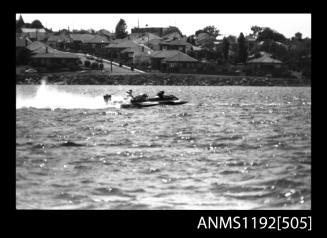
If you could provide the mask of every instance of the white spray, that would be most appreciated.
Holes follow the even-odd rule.
[[[127,103],[123,96],[117,95],[113,95],[112,98],[111,103],[106,104],[103,99],[103,95],[95,96],[95,97],[84,95],[76,94],[59,90],[46,84],[46,80],[43,79],[34,97],[28,98],[17,95],[16,102],[16,108],[30,107],[39,108],[49,108],[53,110],[57,108],[70,109],[99,109],[108,107],[112,107],[119,108],[121,103]]]

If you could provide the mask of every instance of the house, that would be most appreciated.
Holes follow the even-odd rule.
[[[140,47],[142,48],[137,47],[133,48],[128,48],[124,50],[121,51],[121,59],[124,59],[124,62],[127,64],[139,65],[142,64],[150,64],[151,60],[150,61],[151,54],[153,51],[147,47],[146,46]]]
[[[162,36],[165,28],[163,27],[148,27],[142,28],[136,27],[131,29],[131,33],[151,33],[156,35],[160,37]]]
[[[66,49],[65,48],[66,42],[69,42],[69,38],[68,36],[64,34],[59,34],[61,35],[50,35],[47,40],[48,45],[54,48]]]
[[[160,43],[162,42],[161,38],[159,39],[153,39],[148,42],[148,46],[153,50],[158,51],[160,50]]]
[[[160,47],[160,50],[178,50],[184,53],[189,52],[187,51],[191,50],[192,45],[189,43],[183,40],[173,40],[171,41],[163,41],[159,43]]]
[[[107,37],[107,39],[115,39],[115,33],[111,33],[110,31],[103,29],[100,30],[96,32],[98,35],[99,35]]]
[[[21,35],[24,36],[28,37],[30,40],[35,41],[42,41],[46,40],[47,36],[45,29],[41,28],[42,29],[32,28],[21,28]]]
[[[69,37],[68,47],[72,50],[78,52],[82,52],[88,49],[88,46],[85,46],[85,43],[92,39],[94,36],[95,35],[87,34],[70,34]]]
[[[203,33],[199,33],[196,37],[196,45],[200,45],[201,46],[205,45],[208,41],[212,42],[216,41],[216,37],[212,36],[211,37],[208,33],[204,32],[201,32]]]
[[[167,72],[195,72],[197,68],[198,62],[199,61],[195,59],[180,51],[176,50],[164,50],[162,51],[158,51],[154,52],[151,56],[151,65],[152,69],[159,70]]]
[[[88,53],[102,55],[100,56],[105,56],[105,46],[109,45],[110,42],[107,37],[100,35],[95,35],[94,37],[88,40],[87,40],[83,43],[83,47],[84,51],[87,51]]]
[[[166,41],[179,40],[183,39],[183,36],[178,32],[172,32],[167,34],[166,34],[162,36],[162,39]]]
[[[258,75],[275,74],[277,74],[281,72],[283,63],[282,61],[272,58],[270,53],[265,52],[260,52],[260,57],[248,60],[247,63],[247,69],[254,73]]]
[[[150,41],[154,40],[158,40],[162,38],[154,34],[146,32],[147,33],[132,33],[125,38],[123,39],[127,40],[131,40],[139,44],[143,44],[148,45]]]
[[[56,52],[58,51],[54,49],[45,44],[45,43],[37,41],[35,41],[33,42],[26,47],[34,53],[44,53],[46,50],[47,49],[49,54],[50,53]]]
[[[31,56],[30,64],[35,67],[43,67],[49,69],[56,69],[63,68],[76,69],[80,63],[80,59],[77,55],[65,52],[61,52],[53,50],[49,51],[49,47],[46,47],[44,51],[40,50],[44,48],[38,48],[38,49],[37,53]]]
[[[105,47],[107,49],[106,56],[108,58],[114,59],[118,59],[121,63],[129,64],[150,63],[150,55],[152,51],[151,49],[143,44],[139,44],[133,41],[129,40],[124,40],[117,43],[111,43]]]
[[[37,29],[39,28],[21,28],[22,33],[36,33],[34,32],[42,33],[46,33],[46,30],[43,28]]]

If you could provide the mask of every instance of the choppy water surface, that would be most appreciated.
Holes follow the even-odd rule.
[[[137,86],[33,86],[17,85],[16,126],[16,208],[21,209],[311,209],[311,87],[257,87]],[[177,106],[161,106],[139,109],[104,108],[102,95],[106,93],[120,94],[131,88],[136,94],[144,92],[153,95],[160,90],[165,90],[167,94],[173,94],[190,103]]]

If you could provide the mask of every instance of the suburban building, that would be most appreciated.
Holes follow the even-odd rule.
[[[212,36],[211,36],[207,33],[205,32],[201,32],[203,33],[199,33],[196,37],[196,41],[195,39],[196,45],[201,45],[199,46],[205,45],[208,41],[212,42],[216,41],[216,37]]]
[[[48,45],[54,48],[65,49],[66,43],[70,41],[69,37],[67,35],[63,34],[55,35],[53,34],[48,37],[47,42]]]
[[[199,62],[195,59],[180,51],[176,50],[163,50],[161,51],[157,51],[152,53],[151,58],[151,68],[155,70],[159,70],[165,72],[195,72],[197,68],[197,66]]]
[[[85,43],[92,39],[94,36],[95,35],[87,34],[70,34],[69,37],[70,41],[66,43],[69,45],[67,45],[69,49],[78,52],[82,52],[85,50],[87,50],[88,46],[85,45]]]
[[[184,53],[189,52],[187,51],[191,50],[192,45],[189,43],[183,40],[173,40],[171,41],[162,41],[159,43],[160,47],[160,50],[178,50]]]
[[[155,34],[160,37],[162,36],[165,28],[163,27],[152,27],[140,28],[136,27],[131,29],[131,33],[150,33]]]
[[[139,44],[143,44],[148,45],[150,41],[154,40],[158,40],[162,38],[154,34],[145,32],[147,33],[133,33],[129,34],[126,38],[123,39],[127,40],[131,40]]]
[[[147,45],[153,50],[155,51],[159,51],[160,49],[160,44],[162,41],[161,37],[160,39],[153,39],[149,41]]]
[[[151,49],[143,44],[139,44],[133,41],[129,40],[124,40],[117,43],[111,43],[107,46],[105,47],[107,51],[105,57],[108,58],[112,59],[116,59],[120,62],[126,64],[131,64],[150,63],[150,55],[152,51]]]
[[[99,35],[107,37],[107,39],[115,39],[115,33],[111,33],[110,31],[103,29],[100,30],[96,32],[98,35]]]
[[[26,47],[34,53],[44,53],[46,50],[47,49],[49,53],[57,52],[58,51],[54,49],[46,44],[42,42],[36,41],[33,42]]]
[[[34,66],[35,67],[42,67],[51,69],[51,68],[55,69],[60,68],[66,68],[75,69],[78,65],[80,63],[80,59],[77,55],[66,52],[62,52],[55,49],[41,42],[37,41],[35,41],[27,46],[26,48],[32,51],[33,53],[30,60],[30,65]]]
[[[32,28],[21,28],[21,35],[29,38],[30,40],[35,41],[45,41],[47,38],[47,34],[45,30],[46,29],[40,28],[42,29]]]
[[[258,75],[274,74],[278,74],[281,72],[283,63],[282,61],[272,58],[270,54],[266,52],[260,52],[261,56],[257,58],[251,59],[247,61],[247,69]]]
[[[105,46],[109,45],[110,42],[107,37],[99,35],[95,35],[94,37],[89,40],[85,41],[83,45],[83,51],[89,53],[93,54],[97,54],[101,56],[105,56]]]
[[[162,39],[166,41],[179,40],[183,39],[183,36],[178,32],[172,32],[167,34],[166,34],[162,36]]]
[[[43,67],[49,69],[56,69],[63,68],[76,69],[77,67],[80,63],[80,59],[77,55],[65,52],[61,52],[55,51],[49,52],[48,48],[46,48],[44,52],[39,52],[31,56],[31,59],[30,64],[35,67]]]

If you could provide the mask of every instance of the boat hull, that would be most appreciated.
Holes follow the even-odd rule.
[[[156,101],[148,102],[150,101],[137,103],[125,104],[121,104],[120,108],[139,108],[150,107],[160,105],[181,105],[187,103],[187,101],[182,101],[179,100],[175,101],[160,101],[154,102]]]

